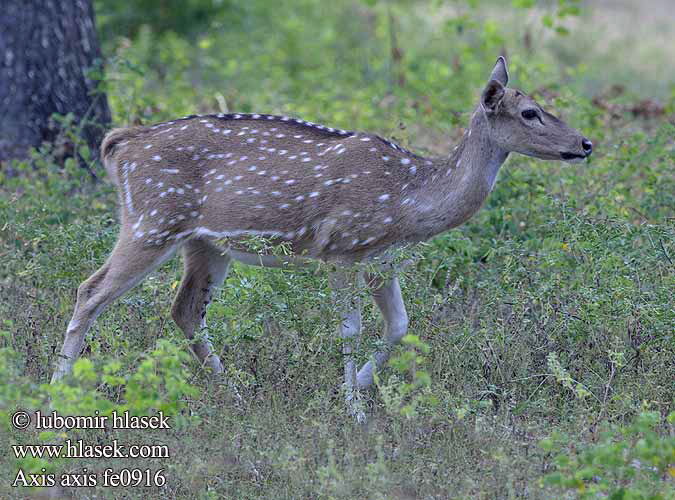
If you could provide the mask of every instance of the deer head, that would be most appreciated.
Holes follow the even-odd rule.
[[[553,115],[545,111],[534,99],[515,89],[507,88],[509,77],[505,59],[500,56],[482,93],[479,110],[485,114],[489,136],[499,148],[507,152],[515,152],[546,160],[562,160],[568,162],[577,162],[589,157],[592,152],[592,143],[578,132]]]

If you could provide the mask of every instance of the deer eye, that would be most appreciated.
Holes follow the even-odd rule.
[[[537,112],[533,109],[527,109],[521,112],[522,117],[526,119],[527,120],[531,120],[537,117]]]

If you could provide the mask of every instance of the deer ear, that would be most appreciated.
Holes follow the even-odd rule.
[[[508,83],[509,78],[507,66],[505,58],[501,55],[497,60],[489,79],[491,80],[495,80],[502,84],[502,86],[506,87]]]
[[[505,94],[505,88],[498,80],[491,79],[486,86],[482,93],[481,100],[481,104],[484,110],[488,113],[492,113],[496,111]]]

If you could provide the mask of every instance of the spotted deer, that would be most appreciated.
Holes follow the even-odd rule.
[[[172,308],[172,317],[188,338],[199,361],[216,373],[224,370],[207,337],[195,334],[206,327],[205,312],[213,291],[222,285],[232,259],[265,266],[276,266],[316,259],[335,263],[331,282],[339,296],[364,279],[363,272],[352,273],[353,263],[363,262],[402,244],[420,242],[462,224],[479,209],[494,186],[498,170],[511,151],[547,160],[581,161],[592,153],[592,143],[518,90],[507,88],[508,76],[506,61],[499,57],[461,141],[446,158],[425,158],[374,134],[343,130],[283,116],[238,113],[190,116],[147,127],[135,127],[110,131],[101,144],[101,157],[110,178],[118,188],[122,222],[117,242],[106,263],[78,288],[75,311],[68,327],[52,382],[69,373],[83,346],[84,336],[98,314],[182,248],[185,272]],[[359,301],[339,301],[347,399],[351,399],[354,388],[367,388],[373,381],[373,374],[387,359],[392,347],[406,334],[408,319],[397,277],[365,276],[364,278],[384,319],[387,346],[357,371],[352,356],[361,327]],[[243,241],[254,234],[287,245],[292,255],[285,258],[248,253]]]

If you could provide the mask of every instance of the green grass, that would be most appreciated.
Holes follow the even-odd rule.
[[[343,405],[340,343],[325,272],[266,270],[235,265],[208,313],[209,332],[226,367],[224,380],[210,380],[189,355],[184,337],[170,318],[170,305],[183,268],[176,257],[105,312],[91,329],[77,377],[54,389],[46,387],[74,304],[77,285],[102,264],[116,239],[116,196],[109,184],[95,183],[73,165],[55,166],[48,146],[36,152],[32,161],[13,165],[16,176],[0,173],[0,445],[53,442],[64,437],[10,429],[8,415],[17,406],[45,408],[48,392],[56,409],[84,414],[132,407],[137,414],[162,407],[173,415],[171,431],[70,431],[65,436],[90,442],[159,443],[169,445],[170,460],[113,459],[17,462],[10,453],[1,455],[0,497],[19,497],[26,492],[9,487],[19,466],[30,471],[102,471],[108,467],[164,468],[167,482],[163,490],[124,489],[127,498],[572,498],[613,493],[615,498],[675,498],[672,413],[675,409],[675,282],[673,74],[658,80],[632,63],[620,68],[592,43],[594,26],[563,19],[573,32],[562,38],[540,27],[539,17],[549,10],[516,10],[491,2],[474,9],[460,2],[434,7],[434,2],[399,3],[341,2],[280,2],[276,9],[255,0],[210,20],[210,25],[191,37],[139,27],[131,40],[110,37],[103,40],[109,61],[106,85],[116,124],[147,123],[195,112],[229,110],[287,113],[336,126],[371,130],[427,152],[446,154],[459,136],[497,54],[506,47],[514,85],[532,93],[595,143],[593,159],[581,165],[547,163],[512,154],[484,208],[465,225],[407,251],[416,261],[401,277],[413,338],[396,352],[397,363],[380,374],[379,388],[364,395],[369,420],[357,426]],[[363,362],[377,345],[382,324],[374,305],[365,303],[360,357]],[[528,53],[517,12],[526,12],[534,34],[547,41]],[[662,112],[645,120],[631,109],[647,96],[659,102]],[[121,489],[72,489],[75,497],[120,498]],[[607,93],[608,73],[631,77],[624,93]],[[108,34],[114,8],[102,6],[99,13],[103,32]],[[391,26],[402,54],[400,60],[391,60]],[[642,47],[618,36],[614,42],[639,55]],[[585,46],[584,62],[565,58]],[[594,16],[603,16],[603,3],[590,4]],[[642,84],[654,94],[636,94]],[[605,107],[591,101],[600,93]]]

